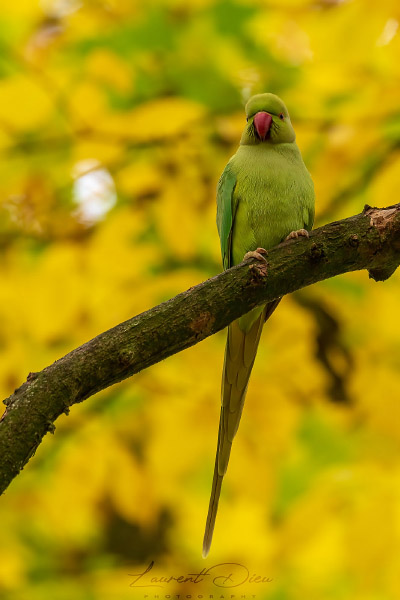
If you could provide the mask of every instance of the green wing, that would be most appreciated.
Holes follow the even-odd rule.
[[[304,207],[303,209],[303,213],[304,227],[307,231],[311,231],[312,228],[314,223],[314,214],[315,210],[314,205],[314,195],[312,195],[311,200],[313,201],[308,201]]]
[[[220,238],[222,259],[224,269],[228,269],[231,265],[232,259],[231,255],[232,235],[232,231],[237,204],[237,201],[234,200],[234,191],[236,183],[236,177],[229,161],[219,180],[217,190],[217,226]]]

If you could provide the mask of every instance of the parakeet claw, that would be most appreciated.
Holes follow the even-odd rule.
[[[257,260],[267,264],[267,261],[265,257],[268,253],[264,248],[258,248],[254,251],[250,251],[245,254],[243,260],[245,261],[250,259],[253,258],[257,259]]]
[[[304,237],[309,238],[309,234],[307,230],[303,229],[300,229],[296,231],[292,231],[285,239],[285,241],[292,239],[296,239],[299,237]]]

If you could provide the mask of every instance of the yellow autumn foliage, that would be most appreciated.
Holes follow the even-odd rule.
[[[282,96],[289,107],[298,142],[317,189],[316,226],[360,212],[365,204],[380,206],[395,204],[400,183],[400,8],[396,0],[261,0],[169,0],[133,1],[19,0],[0,4],[0,393],[4,399],[28,377],[94,336],[217,273],[221,269],[219,242],[215,225],[215,191],[219,175],[238,144],[244,122],[243,105],[253,92],[271,91]],[[48,434],[31,460],[0,500],[0,597],[6,600],[101,600],[141,598],[255,598],[265,600],[397,600],[400,596],[400,322],[398,318],[399,274],[377,285],[362,271],[327,280],[285,298],[265,328],[222,493],[212,550],[205,562],[200,554],[216,447],[225,334],[219,334],[85,401],[58,419],[54,437]],[[199,583],[177,580],[210,568]],[[237,587],[215,585],[230,573]],[[135,586],[131,583],[154,561],[154,567]],[[160,587],[149,587],[151,577],[164,578]]]

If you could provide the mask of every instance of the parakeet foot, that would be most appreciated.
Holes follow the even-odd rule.
[[[267,263],[267,261],[264,255],[266,255],[269,253],[263,248],[258,248],[254,251],[250,251],[245,254],[243,260],[245,261],[254,258],[262,262]]]
[[[287,241],[291,239],[296,239],[299,237],[304,237],[309,238],[309,234],[307,230],[305,229],[300,229],[296,231],[292,231],[285,239],[285,241]]]

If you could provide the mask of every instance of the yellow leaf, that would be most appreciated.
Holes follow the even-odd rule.
[[[53,113],[52,100],[43,88],[37,83],[28,77],[23,75],[16,75],[6,79],[0,79],[0,121],[1,121],[20,131],[36,128],[47,122]]]

